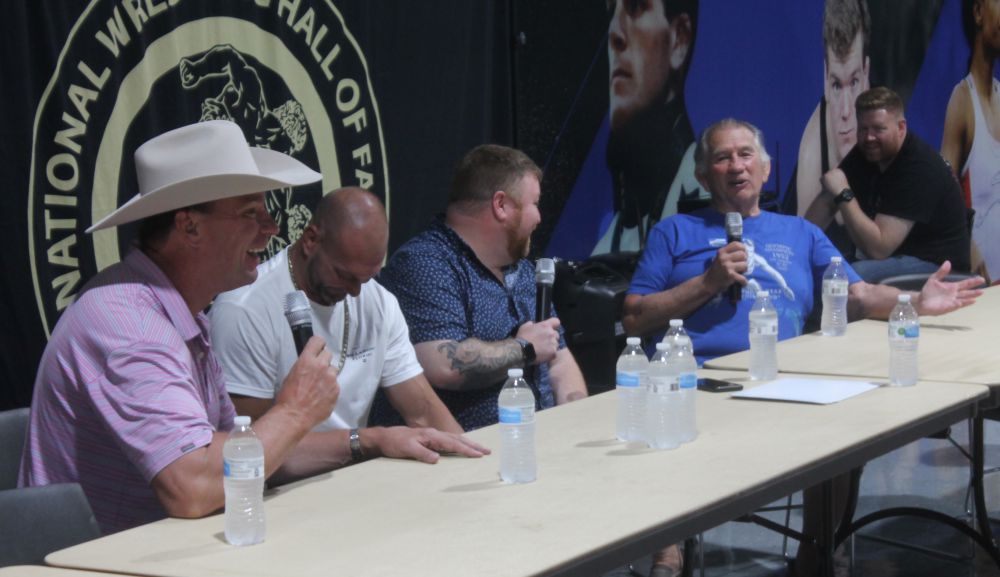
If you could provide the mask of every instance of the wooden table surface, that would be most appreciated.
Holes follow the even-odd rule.
[[[612,391],[537,414],[539,477],[533,484],[507,486],[498,480],[498,454],[480,459],[448,457],[433,466],[408,461],[378,459],[281,488],[267,498],[268,537],[263,544],[238,549],[225,543],[221,515],[198,520],[167,519],[50,554],[47,563],[66,567],[174,577],[243,576],[463,576],[596,575],[673,542],[707,529],[839,473],[971,415],[988,390],[980,386],[922,382],[907,388],[881,388],[830,406],[731,399],[727,394],[698,393],[699,438],[677,449],[663,452],[617,442],[613,437],[617,399]],[[474,431],[468,436],[493,448],[499,447],[497,426]],[[702,375],[739,380],[752,387],[743,373],[702,370]]]
[[[974,305],[938,317],[922,317],[918,356],[918,370],[920,379],[990,385],[1000,385],[1000,286],[987,289]],[[888,377],[888,346],[887,323],[883,321],[863,320],[849,324],[843,337],[825,337],[818,332],[804,335],[778,343],[778,367],[783,372],[835,375],[853,375],[884,379]],[[707,361],[704,366],[715,369],[748,370],[749,352],[745,351]]]

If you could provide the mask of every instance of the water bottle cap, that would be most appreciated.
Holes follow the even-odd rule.
[[[669,326],[672,327],[679,327],[683,326],[683,320],[681,319],[671,319],[669,322]]]
[[[513,368],[509,369],[507,374],[509,378],[521,378],[523,375],[523,369],[519,368]]]
[[[831,256],[830,261],[831,263],[838,264],[842,262],[842,257],[840,256]]]
[[[638,346],[641,342],[641,338],[639,337],[627,337],[626,341],[627,345],[634,346]]]
[[[247,416],[236,416],[234,419],[234,424],[236,427],[249,426],[251,423],[251,417]]]
[[[903,294],[898,295],[898,302],[901,303],[910,303],[911,299],[911,295],[905,293]]]
[[[656,350],[659,351],[663,351],[668,349],[669,347],[669,343],[662,342],[658,342],[657,344],[656,342]]]

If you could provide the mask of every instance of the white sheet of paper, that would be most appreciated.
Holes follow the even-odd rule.
[[[871,382],[818,379],[788,378],[778,379],[762,385],[734,393],[731,397],[738,398],[773,400],[819,404],[832,404],[879,387]]]

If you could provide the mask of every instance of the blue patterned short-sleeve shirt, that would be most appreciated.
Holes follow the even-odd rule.
[[[411,239],[394,254],[379,276],[379,282],[395,294],[409,326],[411,341],[415,344],[428,341],[451,340],[460,342],[471,337],[489,342],[507,339],[515,335],[519,326],[533,319],[536,293],[533,265],[529,260],[521,259],[504,269],[503,283],[481,262],[470,247],[439,216],[428,230]],[[436,389],[437,393],[464,429],[471,430],[497,422],[497,397],[503,384],[503,380],[480,390],[456,391]],[[536,381],[540,408],[554,406],[554,395],[549,381],[548,366],[540,364]],[[560,348],[565,346],[561,337]]]

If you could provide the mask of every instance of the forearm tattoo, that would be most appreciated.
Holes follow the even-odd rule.
[[[446,341],[438,346],[438,351],[448,357],[451,368],[463,377],[462,389],[478,389],[490,386],[505,377],[509,368],[519,366],[522,362],[522,353],[520,345],[512,339],[489,343],[473,338],[462,341]]]

